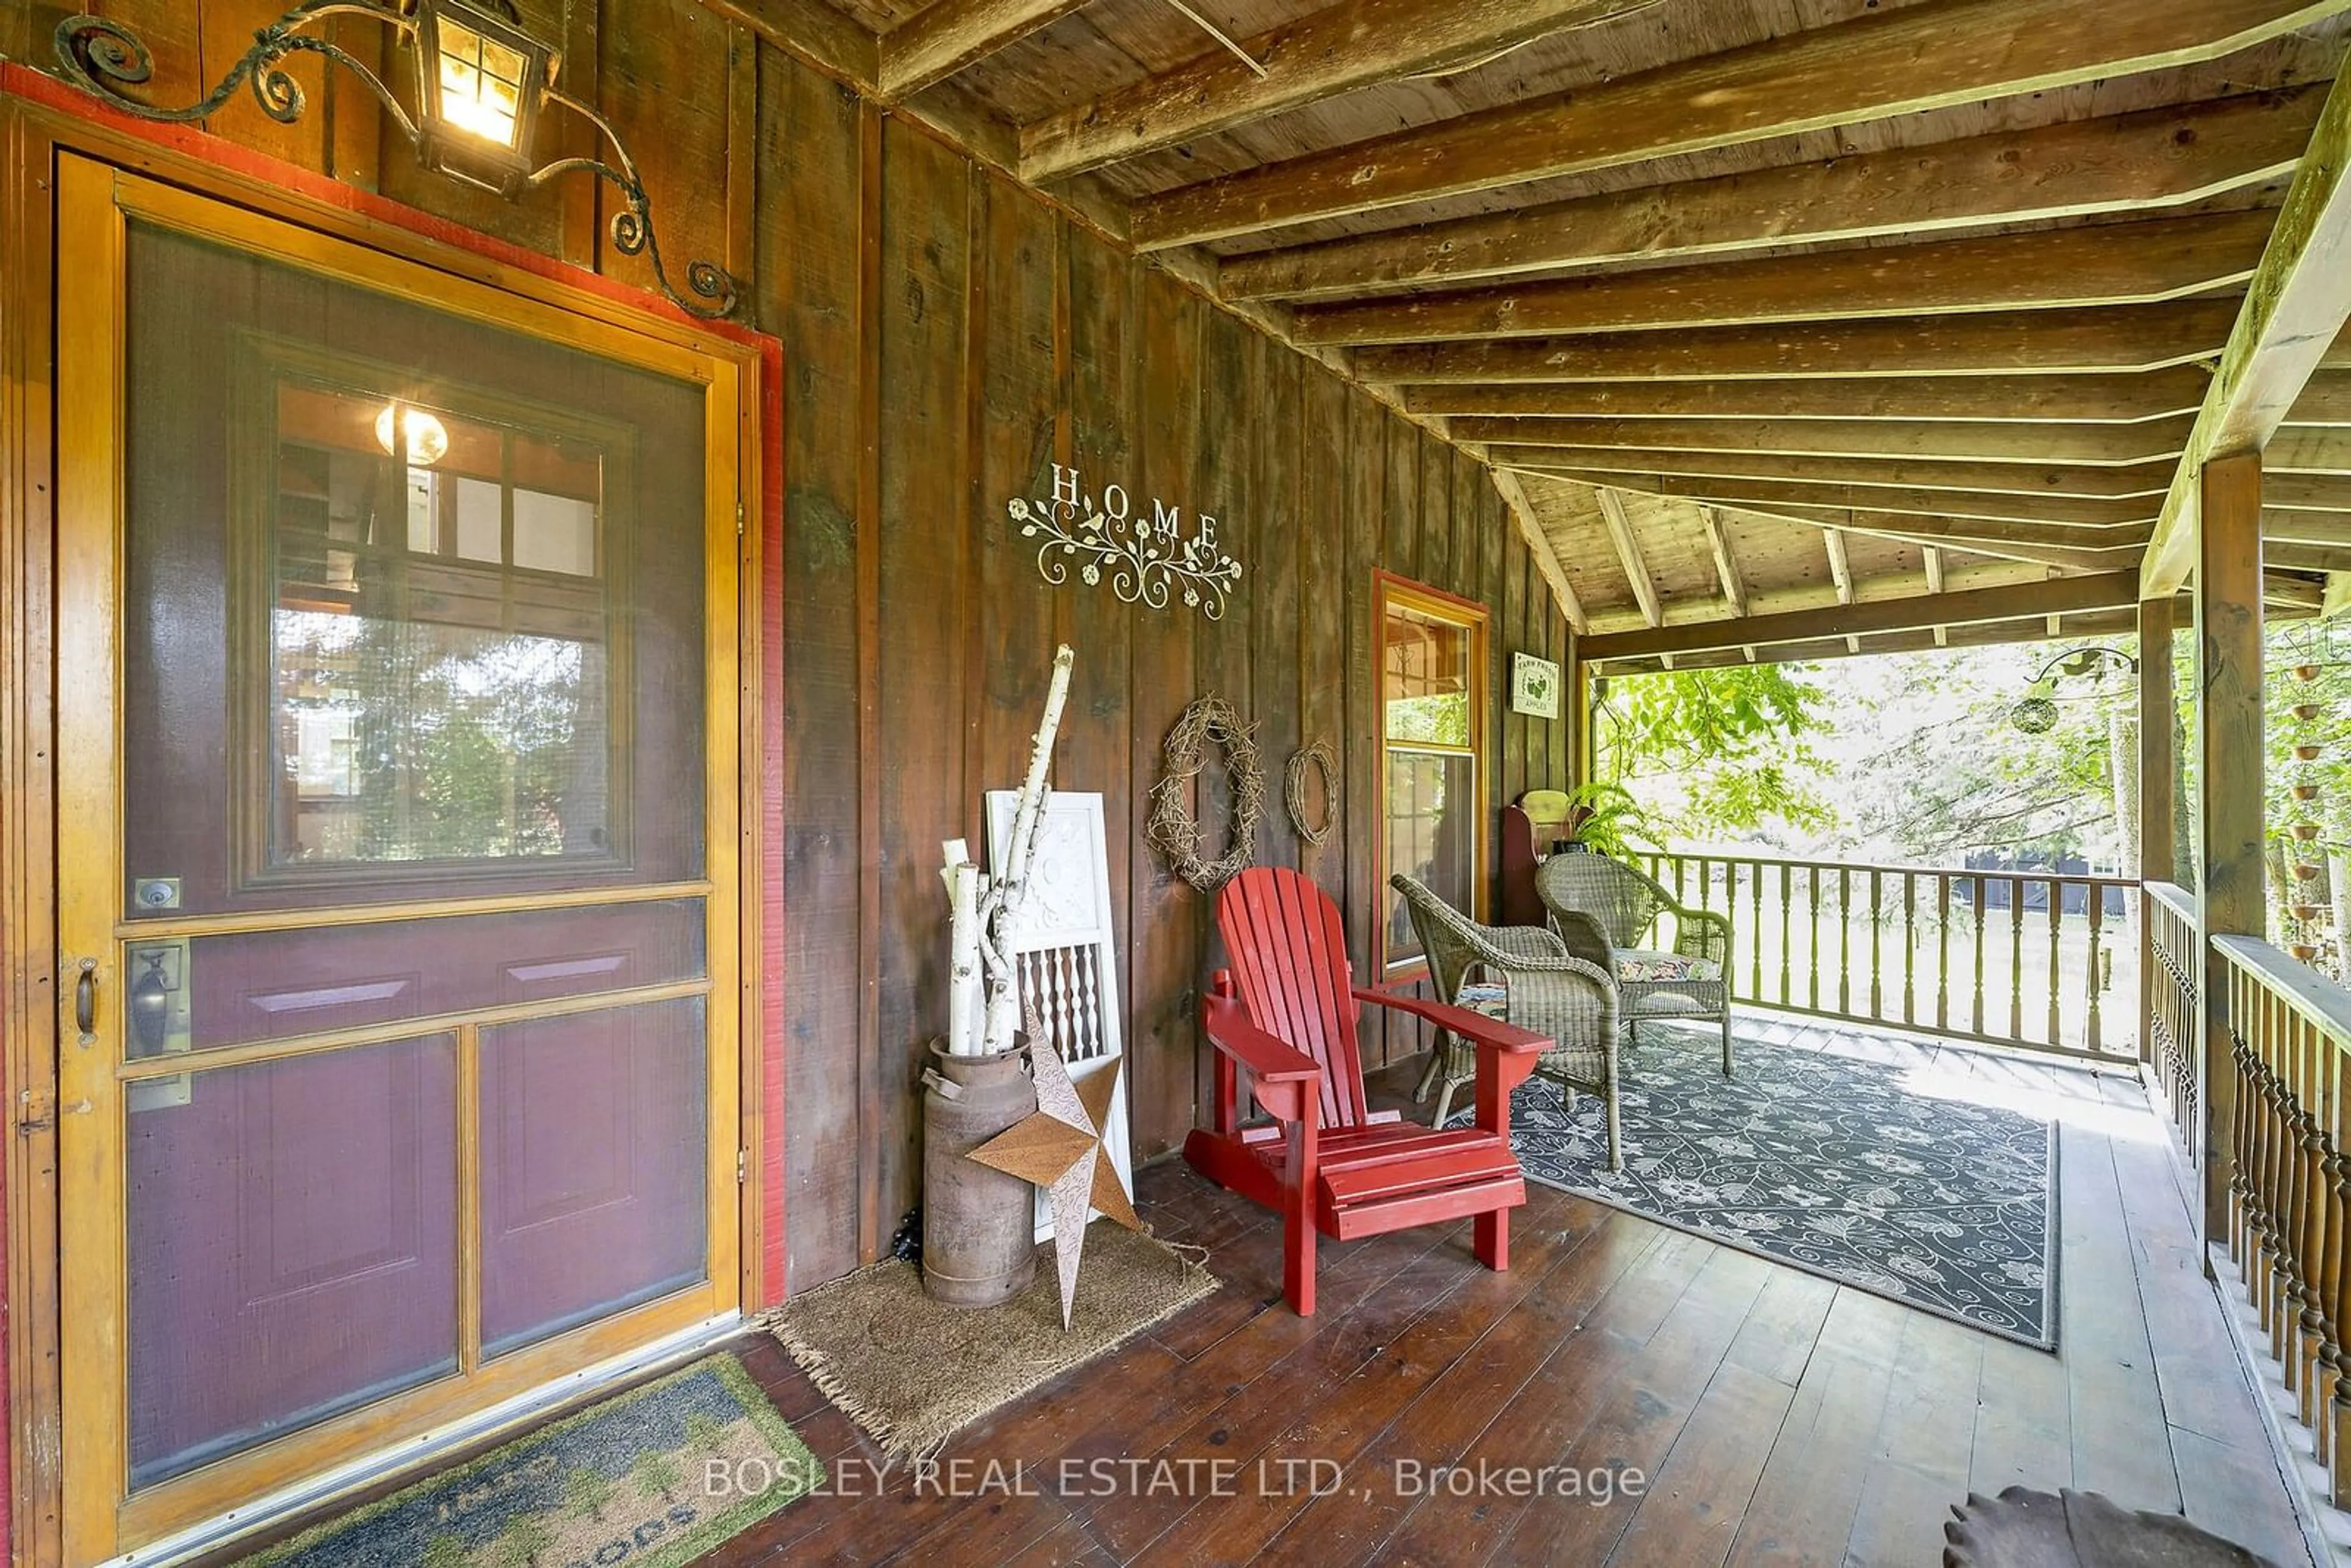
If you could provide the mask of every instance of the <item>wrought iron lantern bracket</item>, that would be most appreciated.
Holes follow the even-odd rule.
[[[516,116],[515,147],[490,178],[478,148],[499,153],[498,143],[470,137],[465,127],[432,117],[434,61],[419,57],[419,109],[413,114],[383,78],[342,47],[307,29],[340,16],[380,22],[422,56],[427,23],[444,14],[463,15],[462,0],[305,0],[255,34],[254,44],[204,98],[183,108],[159,107],[128,91],[152,79],[154,58],[143,40],[120,21],[85,14],[60,21],[53,36],[58,65],[67,80],[119,110],[151,121],[184,124],[206,120],[247,86],[262,112],[279,123],[294,123],[307,109],[307,94],[284,62],[298,55],[313,55],[349,72],[371,91],[426,165],[451,176],[507,193],[539,187],[578,172],[612,184],[622,199],[607,229],[616,251],[647,258],[661,293],[684,311],[706,320],[729,318],[740,303],[739,280],[714,263],[697,259],[687,264],[683,291],[674,283],[656,238],[651,201],[634,162],[608,118],[553,85],[560,56],[514,30],[506,34],[525,52],[535,52]],[[609,152],[605,157],[567,155],[530,167],[528,141],[540,107],[559,106],[589,122]]]

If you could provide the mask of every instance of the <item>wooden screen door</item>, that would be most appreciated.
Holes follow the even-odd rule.
[[[67,1544],[72,1562],[95,1562],[738,1306],[737,483],[744,360],[439,272],[73,158],[58,183],[60,1115]]]

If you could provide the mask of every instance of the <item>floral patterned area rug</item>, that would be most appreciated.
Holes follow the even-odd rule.
[[[1512,1101],[1512,1143],[1528,1177],[2043,1349],[2056,1346],[2055,1124],[2015,1111],[1922,1093],[1905,1083],[1912,1070],[1740,1037],[1736,1078],[1721,1077],[1716,1035],[1645,1025],[1641,1043],[1625,1053],[1620,1097],[1625,1171],[1608,1171],[1602,1103],[1586,1093],[1567,1112],[1556,1080],[1531,1078]]]

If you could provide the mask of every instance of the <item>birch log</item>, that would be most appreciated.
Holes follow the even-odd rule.
[[[981,874],[971,860],[966,841],[954,840],[943,845],[946,863],[942,873],[949,893],[951,959],[947,1050],[951,1055],[976,1055],[980,1049],[978,1030],[981,1010],[981,974],[979,910]]]
[[[1043,716],[1033,742],[1029,766],[1019,796],[1005,860],[983,896],[984,932],[980,949],[987,976],[982,1051],[988,1054],[1011,1050],[1020,1019],[1013,947],[1027,894],[1027,874],[1044,821],[1050,758],[1068,692],[1073,661],[1071,647],[1059,646]]]

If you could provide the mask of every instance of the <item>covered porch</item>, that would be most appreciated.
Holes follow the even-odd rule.
[[[2283,1563],[2333,1568],[2351,1471],[2351,995],[2322,971],[2351,904],[2269,898],[2265,870],[2351,841],[2351,770],[2294,773],[2310,808],[2270,812],[2268,631],[2329,638],[2351,591],[2351,0],[129,0],[95,16],[0,0],[0,1084],[8,1102],[3,1521],[22,1568],[226,1564],[717,1347],[737,1355],[828,1468],[828,1485],[719,1545],[707,1561],[1928,1563],[1969,1493],[2073,1487],[2187,1520]],[[1595,700],[1612,680],[1979,645],[2128,637],[2137,644],[2135,861],[2101,873],[1677,847],[1626,857],[1733,929],[1721,973],[1743,1042],[1886,1063],[1925,1101],[2019,1108],[2058,1126],[2054,1355],[1548,1186],[1530,1186],[1507,1270],[1478,1266],[1466,1220],[1325,1245],[1319,1314],[1286,1308],[1283,1225],[1178,1158],[1227,1108],[1203,1003],[1232,954],[1208,858],[1293,874],[1330,897],[1334,1008],[1360,983],[1428,1003],[1427,956],[1392,878],[1493,919],[1512,803],[1595,781]],[[878,1469],[881,1451],[754,1324],[890,1257],[927,1201],[925,1070],[967,1006],[939,873],[1021,863],[993,801],[1029,773],[1082,810],[1091,916],[1051,998],[1119,1091],[1091,1131],[1161,1239],[1207,1253],[1215,1293],[954,1437],[944,1480]],[[1411,1011],[1364,1013],[1365,1110],[1403,1111],[1439,1035]],[[2298,765],[2340,765],[2346,723],[2314,702]],[[1231,720],[1208,767],[1169,746],[1212,699]],[[1479,1469],[1584,1476],[1572,1500]],[[1240,1495],[1203,1492],[1199,1460],[1241,1461]],[[1067,701],[1057,746],[1031,764],[1038,709]],[[1663,1027],[1628,1051],[1636,1077],[1677,1039]]]

